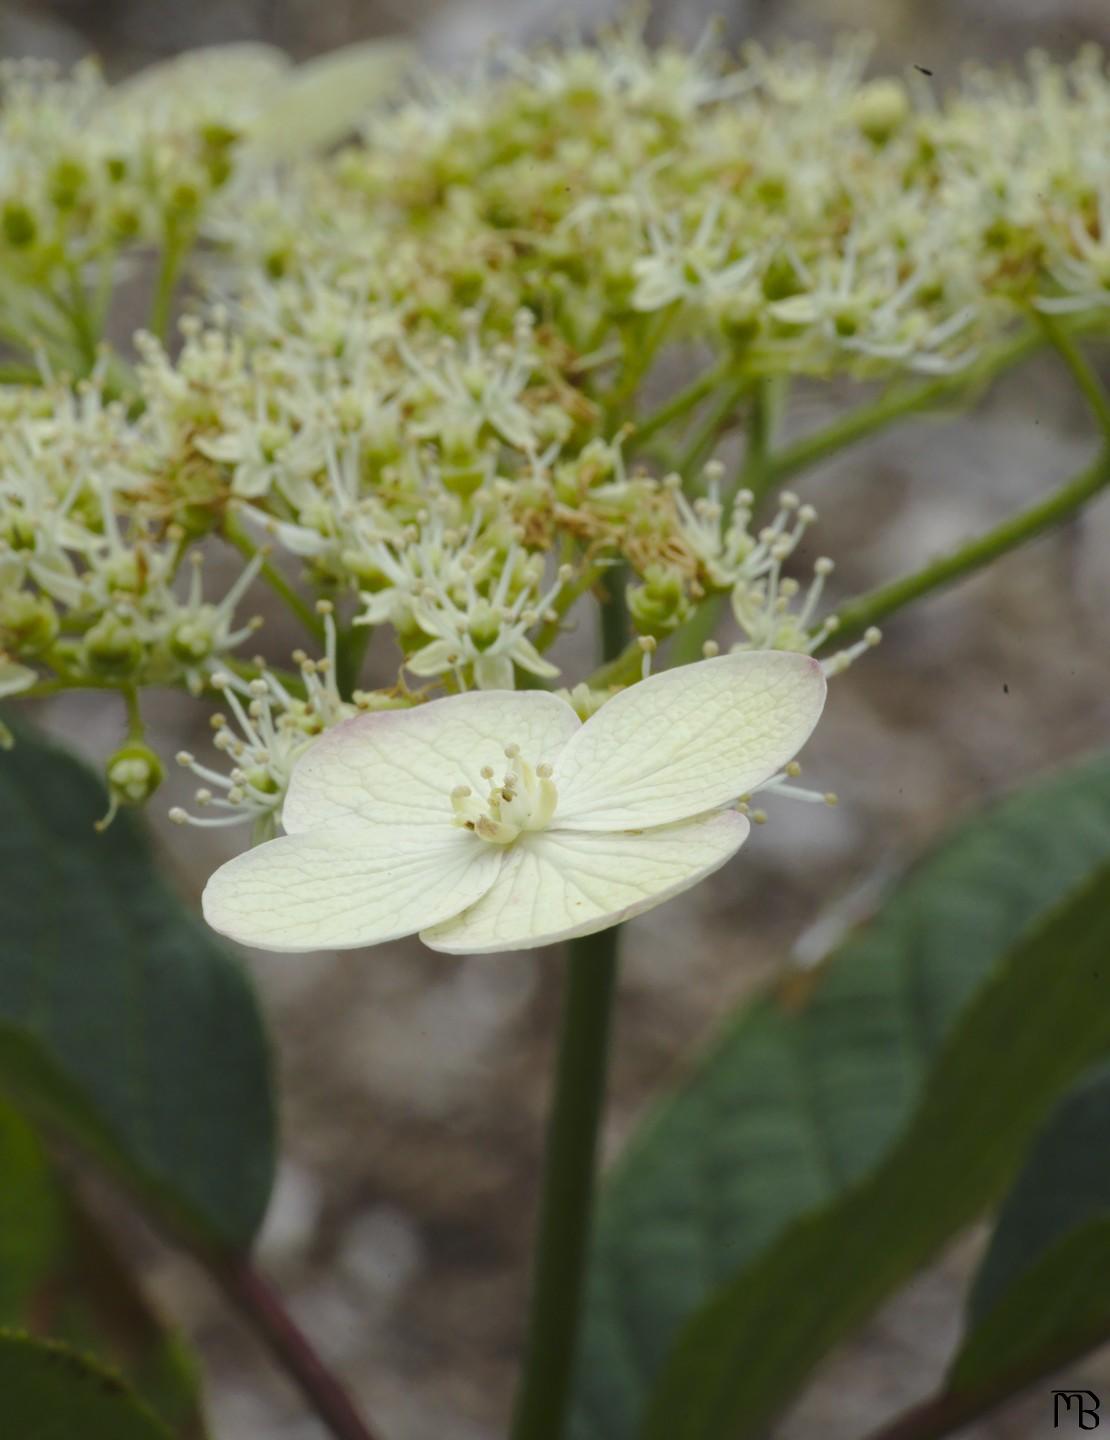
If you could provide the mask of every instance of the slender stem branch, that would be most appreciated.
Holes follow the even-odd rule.
[[[625,410],[656,357],[675,314],[676,307],[672,306],[643,318],[643,324],[636,328],[636,333],[626,333],[624,344],[625,363],[612,391],[602,402],[603,423],[606,430],[611,433],[626,417]]]
[[[713,594],[702,600],[697,609],[681,628],[677,630],[669,643],[667,658],[669,666],[680,666],[703,659],[705,643],[710,640],[726,609],[727,596],[723,594]]]
[[[1110,484],[1110,445],[1084,470],[1045,499],[1026,508],[983,535],[914,572],[846,603],[838,612],[839,626],[829,640],[838,644],[856,636],[914,600],[974,572],[1076,513],[1083,505]]]
[[[1068,367],[1080,390],[1084,396],[1104,437],[1110,442],[1110,397],[1090,364],[1066,329],[1053,316],[1041,315],[1040,320],[1045,333]]]
[[[643,663],[643,652],[637,641],[633,640],[627,644],[613,659],[604,663],[591,674],[587,683],[593,689],[603,690],[613,686],[634,684],[640,677]]]
[[[881,430],[898,419],[933,408],[983,383],[1023,360],[1043,344],[1043,336],[1035,329],[1022,335],[981,364],[957,375],[944,376],[921,385],[900,387],[885,393],[873,402],[861,406],[824,428],[804,437],[769,459],[765,471],[765,488],[785,480],[813,466],[851,444]]]
[[[187,245],[177,226],[169,225],[163,241],[151,304],[150,330],[160,340],[164,342],[168,336],[172,317],[174,296],[181,265]]]
[[[350,625],[340,632],[337,640],[336,681],[340,694],[349,700],[357,686],[367,648],[373,632],[371,627]]]
[[[380,1440],[380,1436],[360,1417],[344,1387],[324,1363],[286,1309],[280,1297],[248,1263],[238,1261],[209,1263],[208,1269],[216,1282],[267,1346],[285,1372],[299,1387],[312,1409],[335,1440]]]
[[[730,420],[734,417],[738,404],[752,383],[748,377],[737,379],[725,387],[677,459],[675,470],[686,480],[700,469],[711,456],[717,442]]]
[[[651,414],[636,423],[633,441],[635,447],[640,448],[657,433],[687,413],[729,376],[733,363],[731,359],[711,366]]]
[[[260,576],[300,620],[316,642],[321,642],[324,632],[322,621],[310,605],[269,561],[263,561],[259,571]],[[225,518],[222,532],[225,538],[248,559],[253,559],[260,549],[254,544],[233,516],[229,515]]]
[[[604,1098],[608,1043],[617,969],[618,930],[611,929],[570,942],[553,1104],[548,1127],[545,1167],[524,1367],[513,1416],[510,1440],[562,1440],[568,1411],[586,1270],[598,1137]]]
[[[746,442],[746,452],[739,482],[740,487],[751,491],[754,504],[761,500],[772,480],[770,469],[771,459],[770,451],[773,438],[775,410],[772,382],[765,379],[756,383],[752,391]]]

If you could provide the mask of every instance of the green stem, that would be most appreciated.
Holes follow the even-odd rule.
[[[1110,445],[1106,446],[1088,467],[1048,497],[1022,511],[980,537],[939,558],[919,570],[846,603],[838,612],[839,626],[827,643],[838,643],[858,635],[911,602],[980,569],[998,557],[1014,549],[1075,514],[1086,503],[1110,484]]]
[[[721,394],[678,457],[675,468],[686,482],[701,469],[711,456],[714,449],[729,420],[733,417],[739,402],[752,383],[746,376],[724,388]]]
[[[674,317],[676,307],[671,307],[643,318],[642,324],[636,326],[636,334],[626,334],[624,338],[625,365],[610,394],[602,402],[603,425],[606,433],[612,434],[626,418],[625,409],[654,361]]]
[[[336,682],[340,693],[345,699],[350,699],[357,685],[366,651],[372,634],[371,626],[356,626],[350,625],[337,636],[336,663]]]
[[[1041,315],[1040,320],[1043,330],[1066,364],[1085,398],[1104,437],[1110,442],[1110,398],[1093,369],[1070,335],[1053,316]]]
[[[607,598],[600,608],[601,652],[606,658],[619,656],[625,643],[628,630],[628,621],[625,588],[627,577],[623,566],[613,566],[607,573],[605,581]]]
[[[725,612],[728,596],[724,594],[712,594],[704,599],[693,614],[680,629],[675,632],[668,649],[668,668],[687,664],[702,659],[706,642],[712,639],[717,626]]]
[[[509,1440],[562,1440],[568,1414],[585,1285],[599,1135],[604,1105],[608,1051],[618,966],[619,927],[570,940],[552,1103],[548,1122],[543,1179],[523,1367],[513,1413]],[[623,605],[612,599],[602,607],[602,654],[605,661],[616,659],[628,632]]]
[[[142,741],[144,734],[144,727],[137,688],[133,684],[124,688],[123,692],[128,722],[128,738],[132,741]]]
[[[598,1139],[604,1098],[608,1043],[617,969],[617,928],[570,941],[553,1104],[548,1126],[544,1177],[524,1367],[513,1416],[509,1440],[562,1440],[567,1417],[585,1278]]]
[[[765,471],[765,489],[782,482],[826,459],[849,445],[880,431],[898,419],[934,408],[966,392],[976,385],[985,383],[1032,354],[1043,342],[1043,336],[1035,329],[1023,334],[982,364],[960,374],[945,376],[921,385],[897,388],[882,395],[875,401],[861,406],[829,426],[799,440],[769,459]]]
[[[181,264],[187,249],[187,243],[175,225],[167,225],[151,305],[149,329],[158,339],[165,343],[169,333],[174,297]]]
[[[637,422],[633,438],[634,446],[640,448],[650,439],[677,419],[681,418],[727,378],[732,368],[732,359],[710,367],[650,415]]]
[[[775,404],[771,381],[765,379],[755,383],[752,390],[746,441],[746,452],[739,483],[741,488],[751,491],[754,505],[762,498],[770,484],[769,468],[771,461],[770,451],[773,437]]]
[[[324,628],[321,618],[312,607],[295,589],[276,568],[264,560],[259,571],[260,576],[299,619],[317,643],[321,643],[324,635]],[[224,521],[223,536],[250,561],[257,555],[259,549],[231,515],[227,515]]]

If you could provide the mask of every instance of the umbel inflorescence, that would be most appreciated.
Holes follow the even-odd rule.
[[[865,48],[749,50],[736,65],[711,48],[652,50],[625,31],[592,45],[499,56],[462,84],[418,74],[384,95],[397,58],[366,50],[301,71],[259,46],[180,61],[113,89],[89,66],[67,75],[24,63],[0,69],[0,331],[6,347],[0,402],[0,695],[114,688],[127,700],[132,739],[108,765],[117,802],[142,801],[160,778],[157,757],[143,755],[139,692],[155,684],[221,696],[214,737],[227,766],[179,757],[202,780],[194,818],[216,824],[249,817],[272,832],[294,763],[319,733],[358,711],[406,707],[442,693],[564,684],[583,719],[640,673],[640,655],[593,678],[560,675],[550,647],[596,598],[623,598],[632,630],[648,647],[695,622],[701,607],[727,597],[742,648],[816,652],[834,632],[819,612],[828,559],[803,584],[784,571],[815,514],[761,473],[756,432],[792,377],[970,376],[1044,316],[1087,329],[1110,322],[1110,77],[1094,50],[1063,67],[1035,55],[1022,75],[972,71],[944,98],[925,77],[867,79]],[[291,670],[255,658],[258,596],[267,583],[305,622],[307,648]],[[376,629],[395,641],[397,684],[361,690],[363,648]],[[749,425],[748,462],[726,468],[713,457],[717,437],[737,415]],[[137,294],[151,296],[148,329],[114,346],[104,337]],[[222,542],[239,572],[219,585],[203,573]],[[823,662],[834,673],[875,635]]]

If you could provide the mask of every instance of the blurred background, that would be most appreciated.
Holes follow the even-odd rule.
[[[248,958],[276,1039],[286,1157],[262,1245],[262,1264],[390,1440],[496,1440],[504,1434],[518,1354],[560,977],[558,957],[544,952],[453,961],[407,942],[360,954]],[[707,884],[629,927],[605,1141],[608,1157],[738,999],[778,968],[817,960],[843,926],[866,913],[884,881],[958,817],[1026,778],[1104,742],[1110,725],[1106,617],[1110,601],[1110,504],[1105,500],[1077,522],[890,624],[883,645],[835,683],[828,712],[805,756],[809,782],[841,793],[838,811],[780,804],[737,861]],[[973,414],[919,419],[808,475],[799,489],[821,512],[813,549],[798,557],[802,573],[819,552],[838,560],[836,598],[891,577],[994,521],[1077,470],[1095,448],[1089,421],[1056,364],[1037,360],[999,383]],[[0,5],[0,50],[70,60],[94,50],[114,75],[193,46],[259,38],[304,57],[361,38],[404,33],[434,66],[462,66],[496,38],[527,41],[599,24],[619,12],[602,0],[114,0]],[[942,89],[966,59],[1002,63],[1037,45],[1064,57],[1085,41],[1110,42],[1108,0],[657,0],[648,31],[694,41],[717,12],[729,39],[824,38],[856,28],[875,34],[877,68],[926,67]],[[971,1235],[828,1364],[777,1433],[779,1440],[851,1440],[935,1385],[957,1336],[965,1277],[981,1240]],[[200,1274],[126,1216],[116,1216],[122,1242],[142,1257],[152,1293],[198,1344],[207,1369],[211,1424],[217,1440],[317,1440],[323,1433]],[[174,830],[161,819],[184,785],[151,815],[167,863],[192,899],[213,867],[246,842],[246,834]],[[119,741],[124,718],[105,701],[71,696],[42,709],[47,725],[99,759]],[[176,696],[151,706],[153,737],[164,753],[206,747],[202,706],[189,733]],[[1042,1391],[969,1433],[983,1440],[1040,1434]],[[827,388],[798,391],[788,424],[799,431],[829,419],[850,397]],[[275,617],[265,630],[266,652],[279,660],[300,641]],[[567,651],[568,684],[589,670],[590,636],[573,636]],[[1110,1371],[1097,1361],[1085,1367],[1086,1385]]]

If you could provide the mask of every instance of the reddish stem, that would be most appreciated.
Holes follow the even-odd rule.
[[[295,1323],[281,1298],[259,1274],[244,1261],[220,1259],[208,1267],[219,1286],[249,1322],[288,1376],[297,1384],[314,1412],[337,1440],[381,1440],[380,1436],[361,1418],[345,1388],[317,1354],[311,1342]]]

